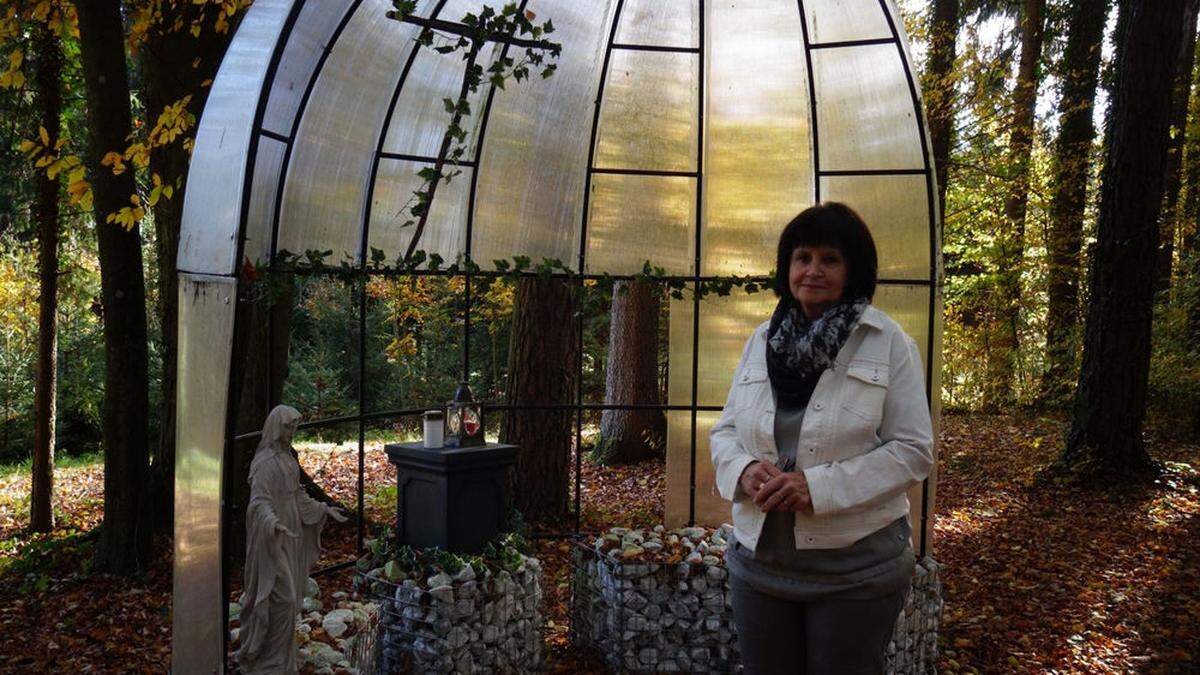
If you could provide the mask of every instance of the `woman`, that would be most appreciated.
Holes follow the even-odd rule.
[[[296,673],[295,620],[303,602],[309,571],[318,558],[320,532],[327,515],[340,523],[348,519],[339,510],[310,498],[299,483],[300,469],[290,444],[298,426],[301,415],[293,408],[281,405],[270,411],[250,469],[251,496],[247,512],[247,552],[244,570],[240,638],[237,659],[242,673]]]
[[[914,567],[906,490],[926,477],[932,465],[932,426],[925,393],[921,361],[915,342],[887,315],[869,304],[876,286],[877,252],[868,228],[853,210],[839,203],[824,203],[805,210],[789,223],[779,239],[774,290],[780,300],[771,318],[756,329],[745,345],[722,416],[711,431],[711,450],[719,493],[733,504],[734,539],[725,553],[731,579],[734,620],[747,673],[880,673],[895,620],[902,607]]]

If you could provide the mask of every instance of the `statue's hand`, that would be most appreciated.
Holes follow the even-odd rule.
[[[335,521],[339,523],[343,523],[347,521],[347,516],[343,513],[341,509],[329,505],[325,505],[326,513]]]
[[[280,521],[276,521],[274,525],[274,529],[276,533],[282,534],[286,536],[294,538],[298,538],[297,534],[288,528]]]

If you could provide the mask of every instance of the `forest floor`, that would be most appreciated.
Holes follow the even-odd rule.
[[[1152,422],[1145,436],[1153,455],[1167,467],[1155,485],[1133,488],[1117,484],[1090,488],[1043,473],[1060,448],[1065,421],[1024,413],[1010,416],[947,414],[943,421],[933,553],[944,569],[945,598],[939,667],[942,672],[1200,672],[1200,474],[1200,445],[1185,441],[1169,422]],[[158,541],[155,562],[138,578],[124,578],[90,572],[91,531],[101,519],[103,479],[100,465],[94,462],[56,470],[59,530],[48,536],[27,535],[29,481],[27,471],[0,471],[0,672],[166,672],[169,665],[171,569],[169,541]],[[661,461],[606,469],[584,462],[583,529],[592,532],[608,526],[649,526],[662,518],[664,478]],[[546,663],[553,672],[602,671],[594,656],[570,645],[567,626],[569,544],[560,540],[537,540],[534,545],[545,564]],[[350,446],[329,444],[304,447],[301,459],[315,479],[347,504],[354,504],[357,458]],[[365,510],[373,522],[386,522],[393,507],[392,472],[378,447],[367,449]],[[352,559],[358,537],[350,524],[327,530],[325,562]],[[322,577],[322,595],[350,584],[347,572]]]

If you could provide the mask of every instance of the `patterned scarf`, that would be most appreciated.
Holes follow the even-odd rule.
[[[772,316],[768,332],[766,360],[770,379],[780,405],[798,408],[806,407],[822,372],[833,364],[835,357],[858,322],[869,301],[865,297],[839,303],[828,309],[815,319],[808,319],[799,304],[790,296],[780,300]]]

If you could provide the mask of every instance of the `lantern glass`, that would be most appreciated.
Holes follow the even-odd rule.
[[[462,424],[464,437],[474,437],[478,434],[480,427],[480,412],[478,404],[471,404],[463,407],[462,412]]]

